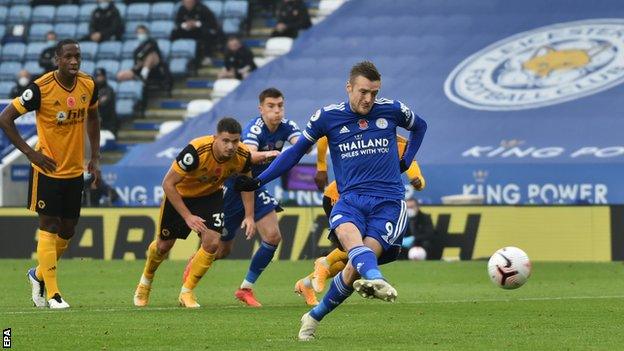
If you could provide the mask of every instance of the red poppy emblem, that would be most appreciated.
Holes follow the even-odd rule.
[[[358,122],[359,129],[364,130],[368,128],[368,121],[364,119],[360,119]]]
[[[73,96],[69,96],[66,102],[68,107],[70,108],[74,108],[76,104],[76,101],[74,97]]]

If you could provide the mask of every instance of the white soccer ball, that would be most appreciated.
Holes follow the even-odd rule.
[[[424,248],[417,246],[410,248],[408,252],[408,258],[411,260],[419,261],[426,260],[427,254]]]
[[[531,273],[531,263],[526,253],[522,250],[516,247],[505,247],[495,252],[488,261],[488,271],[491,281],[496,285],[504,289],[516,289],[526,283]]]

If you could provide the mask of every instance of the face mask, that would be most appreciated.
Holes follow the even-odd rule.
[[[137,39],[141,42],[143,42],[147,40],[148,39],[148,35],[145,33],[139,33],[141,34],[137,34]]]
[[[104,9],[104,10],[108,8],[109,6],[109,2],[107,1],[103,2],[98,3],[99,8]]]
[[[30,79],[26,77],[20,77],[18,80],[18,84],[23,87],[24,87],[29,83]]]
[[[409,217],[415,217],[417,213],[416,209],[412,208],[408,208],[407,211],[408,218]]]
[[[56,40],[48,40],[47,43],[48,46],[55,46],[56,44]]]

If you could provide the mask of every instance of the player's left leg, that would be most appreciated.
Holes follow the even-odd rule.
[[[255,283],[262,273],[270,263],[281,240],[281,235],[278,224],[277,216],[275,210],[271,210],[256,222],[256,227],[260,235],[262,240],[259,248],[253,256],[251,260],[249,268],[245,278],[238,289],[235,293],[236,298],[250,306],[255,307],[261,307],[261,305],[254,296],[253,287]]]

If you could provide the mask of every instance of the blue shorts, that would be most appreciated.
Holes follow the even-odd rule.
[[[340,224],[349,222],[355,225],[363,236],[361,237],[371,237],[378,241],[382,246],[384,252],[379,259],[388,262],[395,260],[402,241],[407,225],[406,203],[402,200],[388,199],[364,195],[350,194],[346,194],[341,196],[337,203],[333,207],[330,218],[330,229],[335,230]]]
[[[231,189],[225,189],[223,202],[224,222],[224,229],[221,238],[222,241],[230,241],[234,238],[244,218],[244,208],[240,193]],[[265,188],[261,188],[255,191],[254,216],[256,222],[273,211],[279,212],[283,211],[274,197],[267,192]]]

